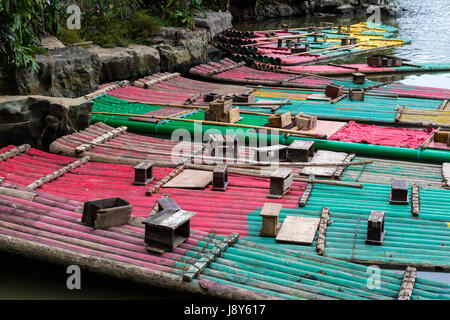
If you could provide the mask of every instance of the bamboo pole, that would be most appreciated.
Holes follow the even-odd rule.
[[[305,133],[299,133],[299,131],[294,130],[284,129],[269,127],[258,126],[233,123],[228,123],[213,121],[199,120],[178,118],[170,117],[154,116],[150,115],[134,114],[115,113],[107,112],[92,112],[92,114],[110,115],[119,116],[136,117],[149,118],[153,118],[157,119],[187,122],[192,122],[201,124],[222,126],[235,127],[255,129],[273,131],[277,131],[277,132],[294,134],[301,137],[312,137],[320,139],[326,139],[326,135],[320,135]]]
[[[103,144],[107,141],[118,136],[120,134],[121,134],[127,130],[127,126],[122,126],[120,127],[112,130],[94,139],[92,139],[90,143],[87,143],[77,147],[75,150],[76,153],[81,153],[90,150],[94,144],[96,145]]]
[[[185,164],[180,164],[171,172],[166,176],[156,183],[151,189],[147,189],[146,191],[146,195],[149,196],[150,196],[155,193],[157,193],[162,186],[174,178],[182,172],[185,168]]]
[[[80,166],[84,164],[89,161],[90,158],[87,156],[68,165],[58,170],[39,179],[38,179],[31,184],[26,187],[27,188],[33,190],[37,188],[38,188],[44,184],[53,180],[63,175],[71,170]]]
[[[17,155],[28,152],[31,147],[31,146],[27,144],[24,144],[17,147],[4,152],[0,154],[0,161],[4,161]]]

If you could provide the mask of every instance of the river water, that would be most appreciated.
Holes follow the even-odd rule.
[[[170,299],[199,298],[195,296],[175,293],[159,289],[101,276],[86,272],[82,272],[82,290],[68,290],[66,286],[66,267],[54,265],[0,253],[0,299]],[[408,12],[403,17],[397,18],[382,18],[382,23],[397,26],[400,30],[398,36],[402,38],[410,38],[413,44],[391,50],[390,54],[394,54],[412,60],[412,62],[450,62],[450,55],[448,51],[450,47],[450,16],[448,6],[448,0],[435,0],[431,1],[417,0],[398,0],[402,7],[407,8]],[[364,21],[364,17],[353,16],[345,17],[326,16],[320,17],[271,20],[255,23],[241,23],[235,27],[242,29],[257,30],[278,29],[282,23],[287,23],[293,27],[317,24],[322,21],[344,24],[353,23]],[[406,84],[432,86],[450,89],[450,72],[415,75],[408,74],[394,77],[371,78],[375,80],[397,80]],[[450,283],[450,274],[426,273],[418,275],[434,280]],[[335,63],[361,63],[365,62],[365,56],[359,56],[348,59],[336,60]]]
[[[396,37],[403,38],[408,38],[412,40],[411,44],[385,51],[385,53],[394,55],[411,60],[411,63],[428,62],[450,62],[450,31],[450,12],[448,0],[435,0],[431,1],[415,0],[397,0],[400,6],[409,10],[401,17],[395,18],[381,17],[381,23],[398,27],[399,31]],[[244,22],[234,26],[238,29],[247,30],[268,30],[279,29],[281,25],[285,23],[292,27],[299,27],[307,25],[317,25],[321,22],[332,22],[336,24],[352,24],[367,20],[367,16],[345,16],[302,17],[276,20],[269,19],[261,22]],[[411,74],[404,74],[393,76],[369,76],[370,79],[381,81],[395,80],[407,84],[439,87],[450,89],[450,72],[441,72],[415,75]],[[348,58],[336,59],[332,63],[365,63],[367,56],[372,54],[367,54]]]

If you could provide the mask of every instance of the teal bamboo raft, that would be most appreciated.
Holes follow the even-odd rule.
[[[91,271],[168,289],[230,299],[381,299],[386,300],[397,299],[400,295],[403,279],[401,274],[380,270],[380,280],[369,289],[367,267],[326,257],[240,240],[238,233],[225,236],[192,230],[189,239],[171,252],[156,255],[148,252],[144,246],[144,233],[139,220],[133,217],[129,224],[104,230],[95,230],[80,223],[81,215],[75,211],[82,203],[43,193],[27,190],[35,194],[33,200],[26,200],[12,196],[0,195],[0,250],[67,265],[74,264]],[[439,299],[450,300],[450,286],[417,277],[410,298],[414,300]],[[333,234],[330,230],[330,242]]]
[[[248,142],[251,139],[262,141],[262,139],[271,144],[275,139],[279,143],[289,145],[295,140],[313,140],[317,149],[355,153],[361,155],[392,158],[397,159],[441,163],[450,161],[450,151],[427,149],[423,150],[373,145],[316,139],[304,138],[300,137],[270,134],[256,133],[254,129],[241,128],[237,128],[229,126],[207,125],[200,125],[193,122],[172,121],[166,120],[153,123],[129,120],[129,116],[119,115],[113,115],[95,114],[95,112],[117,113],[124,114],[142,114],[163,108],[159,106],[154,106],[132,103],[119,99],[108,96],[103,96],[95,100],[92,123],[102,122],[114,127],[127,126],[131,132],[154,133],[165,135],[171,135],[176,129],[184,129],[188,131],[192,137],[201,136],[209,130],[226,133],[227,131],[231,130],[240,138]],[[268,121],[268,116],[264,115],[244,115],[243,119],[237,123],[240,124],[259,126],[264,126]],[[183,114],[183,119],[200,120],[204,119],[204,110],[195,110],[187,114]]]

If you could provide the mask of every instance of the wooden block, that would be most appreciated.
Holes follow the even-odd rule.
[[[291,114],[290,112],[285,112],[287,113],[273,115],[269,117],[269,126],[271,127],[280,128],[284,128],[292,123],[292,119]]]
[[[360,89],[351,89],[353,88],[349,89],[349,99],[352,101],[364,101],[365,94],[364,90]]]
[[[265,203],[259,215],[262,217],[262,227],[260,232],[260,236],[275,237],[278,231],[279,227],[279,214],[282,208],[282,204],[274,203]]]
[[[192,170],[188,169],[189,170],[185,170],[177,176],[165,184],[163,188],[173,188],[196,189],[203,189],[207,187],[211,183],[213,179],[213,172],[207,171],[196,170]]]
[[[229,100],[218,100],[214,101],[209,104],[209,109],[215,112],[217,115],[225,113],[231,110],[233,105],[233,100],[231,99]]]
[[[341,96],[343,92],[344,87],[341,85],[337,85],[331,84],[327,86],[325,91],[325,95],[330,98],[335,99]]]
[[[385,212],[383,211],[375,211],[374,209],[369,217],[368,222],[368,226],[366,239],[366,243],[381,245],[384,239],[385,233],[384,225],[385,221]]]
[[[374,56],[367,57],[367,65],[371,67],[381,67],[382,65],[382,56],[378,55],[374,55]]]
[[[218,93],[213,92],[209,93],[206,93],[204,97],[204,101],[207,102],[212,102],[216,100],[220,100],[222,96]]]
[[[360,73],[354,73],[352,74],[353,78],[353,83],[358,84],[364,84],[366,80],[365,75],[366,74]]]
[[[317,116],[309,115],[301,113],[296,116],[295,115],[294,122],[295,126],[296,126],[300,129],[309,130],[314,128],[317,124]]]
[[[295,140],[289,145],[288,150],[287,160],[291,162],[308,162],[309,158],[313,156],[314,154],[314,141]]]
[[[205,110],[205,120],[208,121],[217,121],[216,112],[215,112],[212,110]]]
[[[135,179],[133,184],[138,185],[146,185],[152,181],[154,179],[153,174],[153,163],[149,161],[144,161],[134,167],[135,175]]]
[[[237,107],[235,108],[234,108],[224,114],[224,122],[231,123],[235,123],[240,120],[241,120],[239,108]]]
[[[319,224],[320,220],[319,218],[311,218],[301,217],[287,216],[284,221],[276,237],[276,241],[280,242],[300,244],[307,245],[311,245],[314,240]]]
[[[212,190],[216,190],[225,191],[229,183],[227,165],[225,164],[219,164],[221,165],[217,165],[213,172],[213,185]]]
[[[392,182],[391,186],[390,203],[393,204],[409,204],[408,193],[407,181],[403,179],[393,179]]]
[[[267,196],[268,198],[279,199],[288,192],[293,182],[292,170],[287,168],[281,168],[271,174],[270,181],[270,194]]]

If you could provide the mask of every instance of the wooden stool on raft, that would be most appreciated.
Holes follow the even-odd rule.
[[[284,128],[288,126],[292,123],[292,117],[290,112],[287,112],[283,114],[278,113],[274,115],[269,116],[269,123],[268,123],[270,127],[280,128]]]
[[[215,157],[224,158],[231,158],[238,159],[238,139],[236,135],[232,134],[211,134],[209,136],[208,145],[211,155]]]
[[[358,84],[364,84],[366,80],[365,74],[363,73],[352,73],[353,81],[353,83]]]
[[[325,91],[325,95],[330,98],[335,99],[341,96],[342,96],[344,87],[343,85],[341,85],[331,84],[327,86]]]
[[[132,208],[128,201],[118,197],[114,198],[106,198],[97,200],[87,201],[84,204],[83,208],[82,223],[83,223],[96,229],[105,229],[111,227],[115,227],[127,224],[131,216]]]
[[[259,215],[262,217],[262,227],[260,231],[260,236],[267,237],[276,237],[277,234],[281,226],[279,222],[279,214],[282,208],[282,204],[274,203],[265,203]]]
[[[289,145],[288,149],[287,160],[290,162],[308,162],[310,157],[314,157],[314,141],[295,140]]]
[[[150,183],[154,179],[153,174],[153,163],[149,161],[144,161],[134,167],[135,176],[134,185],[139,185],[144,186]]]
[[[242,119],[240,116],[239,108],[233,108],[233,102],[232,98],[227,100],[217,100],[210,102],[209,109],[205,111],[205,120],[209,121],[213,121],[230,123],[234,123]]]
[[[291,185],[292,187],[293,179],[292,170],[287,168],[281,168],[276,171],[270,176],[270,192],[267,198],[278,199],[282,198],[290,189]]]
[[[363,89],[354,88],[350,88],[349,91],[349,99],[352,101],[364,101],[365,95],[365,93]]]
[[[146,250],[156,253],[163,253],[167,251],[171,251],[190,237],[190,220],[195,214],[194,212],[184,211],[178,206],[172,198],[168,197],[164,197],[157,200],[158,206],[158,212],[151,215],[142,221],[145,226],[145,235],[144,240],[147,245]]]
[[[406,180],[397,179],[393,179],[392,182],[391,187],[390,200],[390,204],[407,205],[409,204],[408,189]]]
[[[302,113],[298,114],[294,117],[294,124],[298,129],[309,130],[315,128],[317,124],[317,119],[318,119],[317,115],[309,115]]]
[[[372,211],[370,216],[368,220],[368,227],[367,232],[366,243],[380,245],[383,243],[384,238],[385,234],[385,230],[384,226],[385,222],[385,212],[383,211]]]
[[[226,164],[221,164],[216,166],[213,172],[213,181],[212,190],[224,191],[226,190],[229,183],[228,174],[228,168]]]

